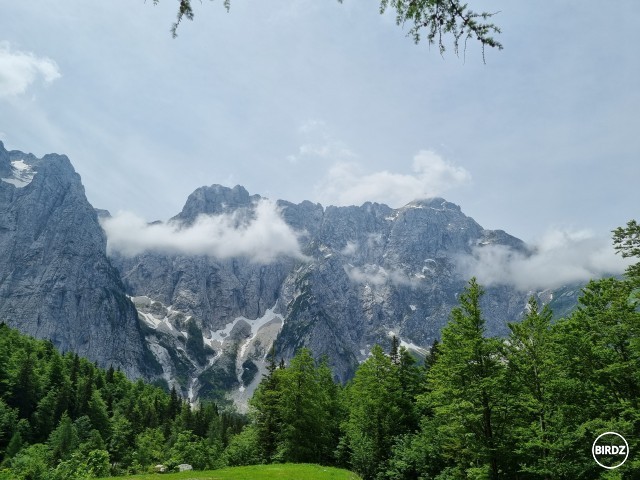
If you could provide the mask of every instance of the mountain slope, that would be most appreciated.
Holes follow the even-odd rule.
[[[114,253],[112,257],[130,293],[139,298],[136,302],[149,328],[146,338],[166,372],[165,378],[177,378],[176,361],[181,365],[183,393],[191,395],[209,395],[232,389],[236,401],[246,401],[263,372],[265,357],[273,343],[277,356],[290,359],[299,347],[308,346],[316,356],[328,355],[336,378],[347,381],[375,343],[388,344],[390,335],[397,335],[405,345],[421,354],[438,336],[467,279],[456,272],[456,256],[470,254],[472,247],[496,244],[527,252],[523,242],[501,231],[488,231],[463,214],[458,206],[439,198],[413,202],[399,209],[369,202],[359,207],[326,207],[308,202],[297,204],[279,200],[277,206],[288,227],[296,231],[304,258],[282,255],[272,262],[257,262],[245,257],[217,258],[213,256],[155,251],[129,256]],[[240,226],[255,219],[259,195],[250,195],[242,186],[231,188],[216,185],[198,188],[188,199],[183,210],[168,223],[178,230],[189,229],[203,215],[230,215]],[[517,319],[523,311],[527,294],[503,286],[488,289],[485,304],[489,334],[506,334],[506,323]],[[198,360],[187,347],[188,328],[201,337],[207,351]],[[157,315],[148,310],[154,304]]]
[[[120,366],[131,377],[141,376],[177,387],[185,397],[230,398],[243,407],[264,373],[266,356],[273,346],[277,358],[290,359],[301,346],[309,347],[317,357],[327,355],[336,378],[345,382],[377,343],[387,347],[393,335],[416,354],[423,356],[446,322],[467,280],[459,271],[459,260],[482,248],[496,245],[528,255],[526,244],[502,231],[485,230],[458,207],[442,198],[415,201],[397,209],[375,203],[346,207],[324,206],[306,201],[296,204],[285,201],[270,202],[238,186],[231,188],[218,185],[199,188],[189,196],[182,211],[168,221],[142,225],[127,237],[136,248],[119,248],[108,228],[112,219],[106,211],[97,211],[88,203],[79,177],[65,156],[47,155],[41,159],[25,153],[5,150],[0,142],[0,307],[0,319],[30,335],[49,339],[63,351],[72,350],[105,366]],[[507,286],[488,287],[482,303],[489,335],[507,334],[507,323],[520,319],[529,294]],[[544,291],[541,300],[552,301],[566,311],[575,301],[575,287],[559,293]]]
[[[0,142],[0,261],[0,320],[38,338],[49,338],[61,351],[72,351],[96,361],[103,366],[116,365],[133,377],[148,373],[149,368],[145,363],[145,348],[138,326],[137,313],[132,303],[127,299],[117,271],[106,256],[106,239],[93,208],[87,200],[79,177],[66,156],[47,155],[41,159],[16,151],[8,152]]]

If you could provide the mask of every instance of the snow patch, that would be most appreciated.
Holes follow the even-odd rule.
[[[0,179],[5,182],[12,184],[18,188],[22,188],[29,184],[33,179],[35,172],[32,166],[27,164],[22,160],[19,160],[11,162],[12,176],[7,178]]]
[[[223,329],[215,331],[210,330],[210,336],[204,340],[210,343],[214,341],[218,342],[219,344],[223,344],[225,340],[238,322],[242,320],[249,322],[249,320],[244,317],[238,317],[233,320],[225,325]]]
[[[415,352],[421,355],[428,355],[428,349],[417,345],[411,342],[406,341],[401,338],[397,333],[392,330],[390,330],[387,335],[389,337],[393,337],[395,336],[398,340],[401,347],[405,347],[407,349]]]
[[[411,350],[416,352],[422,355],[427,355],[428,353],[428,349],[419,346],[414,344],[415,343],[408,342],[401,339],[400,340],[400,345],[401,347],[405,347],[407,350]]]
[[[282,315],[274,313],[274,311],[277,305],[277,301],[275,306],[267,310],[263,316],[257,319],[253,320],[246,320],[250,324],[251,328],[251,334],[250,336],[241,347],[239,353],[239,357],[244,358],[248,348],[250,344],[256,337],[259,331],[268,323],[277,318],[284,324],[284,319]]]
[[[240,387],[230,395],[240,411],[246,411],[248,408],[248,401],[257,387],[266,371],[268,353],[284,323],[284,319],[282,315],[275,312],[277,305],[277,301],[274,306],[266,311],[262,317],[254,320],[243,318],[251,327],[251,332],[249,336],[240,347],[236,359],[236,374]],[[258,370],[250,383],[245,385],[242,380],[242,376],[244,372],[243,363],[251,358]]]
[[[175,337],[182,335],[186,338],[188,337],[187,332],[180,331],[175,328],[170,319],[172,314],[177,314],[181,313],[170,307],[166,308],[167,313],[164,317],[160,318],[151,313],[142,311],[142,308],[151,306],[154,303],[161,303],[159,302],[155,302],[150,298],[146,296],[139,296],[135,297],[129,297],[129,298],[137,309],[139,318],[148,326],[155,330],[170,334]],[[185,320],[189,320],[192,316],[187,316]]]

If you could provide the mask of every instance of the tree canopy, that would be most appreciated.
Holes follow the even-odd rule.
[[[492,36],[501,33],[501,29],[490,20],[499,12],[475,12],[460,0],[381,0],[379,7],[380,15],[392,9],[396,15],[396,22],[399,26],[410,25],[408,35],[418,44],[425,36],[429,45],[437,45],[441,55],[446,51],[445,43],[448,36],[452,38],[454,52],[458,54],[461,47],[464,51],[468,40],[474,40],[481,43],[484,58],[485,46],[502,49],[502,44]],[[183,19],[194,20],[194,12],[191,0],[178,0],[179,4],[176,21],[171,28],[172,35],[176,38],[179,25]],[[228,12],[231,6],[231,0],[223,0],[223,5]],[[160,0],[154,0],[154,4],[158,4]],[[338,0],[340,4],[344,0]]]
[[[629,258],[631,257],[640,258],[640,224],[635,220],[630,220],[625,227],[619,227],[613,231],[613,241],[616,252],[621,254],[623,258]],[[640,261],[627,268],[627,275],[631,278],[635,278],[637,281],[640,277]]]

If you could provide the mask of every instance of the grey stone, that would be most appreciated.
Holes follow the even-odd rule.
[[[0,145],[0,157],[8,156],[14,161],[18,159],[34,164],[37,170],[31,182],[22,188],[0,181],[0,297],[0,320],[34,337],[50,339],[61,351],[73,351],[105,366],[121,367],[129,376],[137,377],[146,373],[143,338],[138,328],[137,313],[132,303],[127,299],[119,274],[106,256],[106,239],[93,208],[86,199],[83,186],[67,157],[53,154],[34,160],[33,156],[13,151],[8,153]]]
[[[360,206],[326,207],[306,201],[296,204],[281,200],[276,203],[285,222],[299,234],[300,248],[308,258],[303,260],[282,256],[265,265],[242,257],[227,259],[147,252],[130,258],[114,253],[107,258],[105,236],[97,217],[108,217],[108,212],[95,209],[88,203],[79,177],[66,156],[48,155],[42,158],[16,151],[7,152],[0,142],[0,179],[16,173],[11,164],[21,159],[36,172],[29,184],[0,183],[0,320],[39,338],[48,338],[63,351],[74,351],[105,366],[119,366],[131,377],[161,378],[194,402],[200,393],[219,396],[220,391],[234,389],[234,399],[245,402],[264,372],[266,355],[273,344],[277,358],[290,359],[300,347],[309,347],[316,357],[327,355],[337,380],[348,380],[376,343],[388,348],[392,334],[421,355],[438,336],[468,279],[457,271],[456,258],[488,245],[503,245],[527,255],[527,245],[501,230],[485,230],[457,206],[441,198],[414,201],[397,210],[371,201]],[[231,214],[240,222],[253,218],[259,197],[238,186],[231,188],[216,185],[198,188],[187,200],[181,212],[169,221],[187,227],[201,215]],[[530,292],[521,292],[510,286],[488,287],[482,304],[489,335],[506,335],[508,322],[519,320]],[[566,311],[575,300],[574,288],[557,297],[547,291],[543,296],[556,301]],[[245,374],[249,364],[253,375]]]

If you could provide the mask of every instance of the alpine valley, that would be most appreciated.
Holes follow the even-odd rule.
[[[279,251],[277,255],[260,255],[260,248],[250,255],[203,252],[188,253],[169,246],[133,251],[112,248],[104,227],[111,214],[94,208],[87,200],[81,180],[67,157],[53,154],[40,158],[17,151],[8,151],[0,144],[0,320],[32,336],[49,339],[62,351],[74,351],[105,367],[120,367],[130,378],[144,378],[176,389],[192,401],[201,398],[233,400],[242,410],[264,373],[268,352],[273,348],[277,359],[289,360],[300,346],[308,346],[316,357],[326,355],[337,380],[347,381],[376,343],[388,347],[392,335],[417,356],[424,355],[441,330],[468,280],[458,270],[458,258],[471,255],[474,249],[498,245],[526,255],[529,247],[501,230],[485,230],[453,204],[441,198],[414,201],[398,209],[375,203],[346,207],[324,206],[306,201],[296,204],[280,200],[273,203],[279,221],[296,236],[297,252]],[[216,185],[199,188],[189,196],[182,211],[162,225],[185,232],[204,218],[225,219],[226,228],[245,229],[259,218],[264,199],[238,186],[231,188]],[[508,286],[488,286],[482,303],[489,335],[507,334],[507,323],[519,320],[531,293]],[[574,306],[579,288],[569,286],[560,291],[536,292],[543,301],[555,303],[557,315]]]

